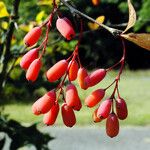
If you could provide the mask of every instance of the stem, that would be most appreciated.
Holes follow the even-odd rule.
[[[122,30],[120,30],[113,28],[107,26],[103,24],[98,22],[94,19],[87,15],[81,12],[73,7],[64,0],[60,0],[63,4],[69,8],[72,13],[75,13],[85,18],[86,18],[91,21],[97,24],[101,27],[105,29],[110,32],[113,36],[120,35],[122,32]]]
[[[125,44],[123,38],[121,38],[122,43],[123,47],[123,55],[121,61],[122,59],[121,64],[120,70],[118,74],[118,76],[117,74],[115,81],[116,79],[116,84],[113,92],[111,96],[111,98],[115,98],[114,97],[116,90],[118,90],[118,95],[120,98],[118,87],[118,83],[120,79],[120,77],[122,73],[124,67],[125,61],[126,51]]]

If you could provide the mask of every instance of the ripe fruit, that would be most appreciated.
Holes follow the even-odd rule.
[[[97,112],[97,116],[100,118],[104,119],[108,117],[111,110],[112,100],[110,99],[106,99],[108,100],[103,101],[100,105]]]
[[[76,102],[76,104],[73,108],[73,110],[78,111],[80,111],[81,107],[82,109],[82,104],[80,99],[79,98]]]
[[[106,74],[106,70],[104,69],[99,69],[93,72],[87,77],[85,79],[86,82],[90,84],[87,86],[91,86],[89,87],[96,85],[97,84],[102,80],[103,80]]]
[[[32,82],[36,80],[38,76],[40,69],[42,65],[42,63],[40,59],[35,59],[30,65],[26,73],[26,78],[28,81],[32,81]]]
[[[59,104],[57,103],[55,103],[50,110],[50,111],[45,114],[44,113],[44,117],[43,120],[44,124],[49,125],[53,125],[55,122],[57,118],[59,111]]]
[[[92,0],[92,2],[94,6],[98,6],[100,4],[100,0]]]
[[[67,70],[68,66],[68,62],[65,60],[61,60],[58,62],[49,69],[46,74],[47,78],[49,81],[50,82],[54,82],[63,76]]]
[[[70,81],[74,81],[77,77],[78,69],[78,62],[77,64],[76,60],[70,62],[68,67],[69,69],[68,76]],[[70,65],[71,65],[71,66],[70,67]]]
[[[58,18],[56,22],[56,26],[58,30],[62,35],[63,36],[68,40],[70,40],[75,36],[75,32],[71,23],[70,20],[69,20],[65,17],[63,18]]]
[[[37,48],[33,48],[35,49],[32,49],[23,56],[20,62],[20,64],[21,68],[25,69],[26,71],[30,65],[34,60],[38,58],[38,54],[39,50]]]
[[[87,70],[86,69],[82,67],[83,68],[79,68],[77,76],[78,79],[78,83],[81,88],[85,90],[89,87],[86,85],[85,79],[88,75]]]
[[[79,103],[80,99],[78,95],[78,92],[76,88],[73,84],[69,84],[68,86],[67,84],[66,91],[66,96],[65,100],[66,98],[66,103],[68,106],[73,108],[78,106],[79,104],[80,106],[80,101]]]
[[[97,114],[98,108],[93,112],[92,117],[93,121],[96,123],[101,122],[103,119],[97,117]]]
[[[101,89],[98,89],[94,91],[85,99],[85,105],[89,107],[93,107],[99,103],[101,101],[105,94],[105,90]]]
[[[117,117],[115,113],[113,113],[109,114],[109,115],[106,122],[106,132],[108,136],[112,138],[118,135],[119,131],[119,122]]]
[[[42,31],[40,27],[35,27],[30,31],[28,32],[24,38],[24,43],[27,44],[25,45],[29,47],[34,45],[36,42],[37,44],[37,42],[39,39],[41,35]]]
[[[127,106],[125,100],[121,98],[118,98],[116,101],[116,112],[119,119],[122,120],[126,119],[128,114]]]
[[[62,117],[63,121],[66,126],[69,127],[73,127],[71,126],[75,125],[76,121],[76,118],[74,112],[72,108],[66,105],[68,104],[65,103],[63,104],[62,105],[61,109]]]
[[[56,94],[54,90],[52,90],[50,91],[36,101],[32,106],[32,111],[35,115],[44,114],[46,113],[51,109],[55,102],[56,98]]]

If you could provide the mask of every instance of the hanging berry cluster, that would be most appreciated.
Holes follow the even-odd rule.
[[[61,109],[62,119],[64,123],[67,127],[71,127],[75,125],[76,122],[75,111],[79,111],[82,107],[82,105],[76,86],[71,82],[77,79],[80,88],[85,90],[96,85],[104,79],[107,73],[120,64],[120,70],[117,76],[113,82],[109,86],[104,89],[98,89],[92,92],[85,100],[85,105],[90,108],[100,105],[94,110],[92,118],[95,123],[100,122],[106,118],[106,132],[108,136],[113,137],[117,136],[119,132],[119,123],[118,119],[122,120],[126,119],[128,113],[126,103],[124,99],[120,97],[118,85],[122,71],[124,66],[125,56],[125,47],[124,42],[122,39],[123,49],[123,55],[120,61],[111,67],[107,69],[100,68],[96,70],[89,74],[87,71],[87,69],[82,66],[80,60],[78,53],[83,30],[82,27],[82,20],[80,21],[81,27],[79,40],[72,54],[68,59],[64,59],[59,61],[54,65],[46,72],[46,76],[47,80],[51,83],[56,81],[62,79],[59,84],[56,88],[50,91],[40,98],[33,104],[32,108],[32,112],[36,115],[44,114],[43,120],[44,124],[49,125],[53,125],[57,118],[59,111],[59,102],[60,96],[62,96],[63,102]],[[23,56],[21,60],[20,65],[26,72],[26,80],[34,82],[37,78],[39,73],[42,66],[42,58],[46,50],[48,39],[48,34],[52,26],[53,16],[57,13],[58,18],[56,21],[56,28],[65,39],[70,40],[75,37],[75,31],[71,22],[68,18],[59,16],[60,13],[56,4],[54,0],[54,8],[47,21],[40,26],[33,28],[24,38],[24,42],[27,47],[30,47],[37,43],[42,34],[42,28],[46,27],[46,34],[44,39],[39,47],[32,49]],[[100,102],[104,97],[107,90],[112,86],[115,85],[112,95],[101,103]],[[67,79],[69,81],[67,85],[64,84]]]

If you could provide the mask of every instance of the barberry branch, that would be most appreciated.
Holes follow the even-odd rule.
[[[101,27],[110,32],[113,36],[117,36],[121,34],[122,32],[122,30],[120,30],[113,28],[110,27],[98,22],[94,19],[87,15],[76,9],[64,0],[60,0],[63,4],[69,8],[72,13],[77,14],[93,22],[97,24]]]

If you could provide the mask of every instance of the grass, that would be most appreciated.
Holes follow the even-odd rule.
[[[128,71],[124,71],[123,75],[120,82],[120,87],[119,85],[121,95],[126,101],[127,102],[129,114],[127,119],[119,122],[123,125],[150,125],[150,91],[149,93],[150,87],[150,71],[138,71],[134,72]],[[11,102],[13,103],[4,104],[5,108],[4,113],[9,114],[9,118],[18,120],[19,121],[24,123],[28,123],[41,122],[41,126],[42,124],[42,116],[34,116],[31,111],[31,103],[26,104],[21,102]],[[108,86],[113,80],[117,72],[112,72],[107,75],[104,81],[103,81],[99,84],[96,86],[87,90],[86,91],[82,90],[78,87],[79,94],[82,100],[94,90],[98,88],[104,88]],[[92,125],[93,123],[91,117],[91,115],[94,109],[90,109],[84,106],[83,107],[80,112],[76,112],[77,120],[77,124],[80,125]],[[57,120],[56,125],[62,125],[62,121],[60,113],[59,116]],[[107,93],[105,97],[106,98],[110,96],[113,88],[111,88],[111,89],[107,91]]]

